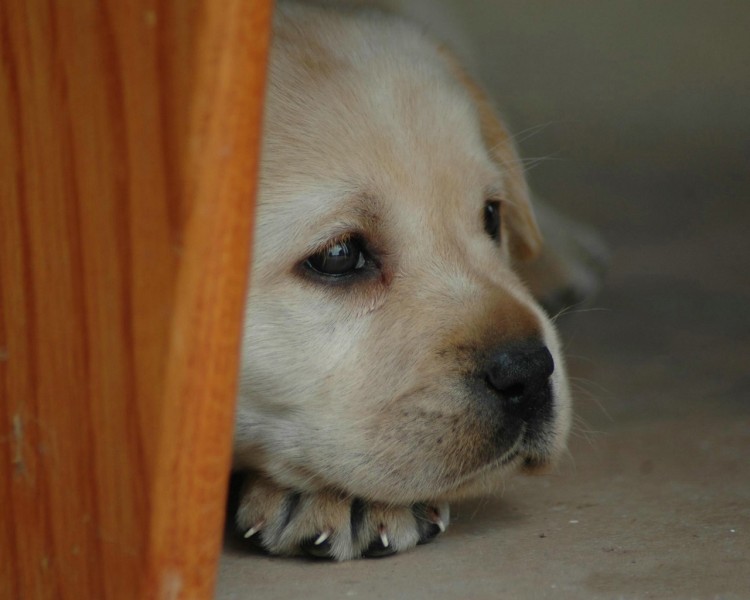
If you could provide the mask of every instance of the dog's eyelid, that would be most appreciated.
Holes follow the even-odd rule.
[[[484,198],[488,200],[501,200],[505,198],[507,194],[507,190],[502,178],[498,176],[497,178],[493,178],[493,182],[484,187]]]
[[[357,229],[350,229],[343,232],[334,232],[322,241],[318,241],[306,248],[304,255],[308,257],[320,253],[326,252],[338,245],[352,242],[357,244],[366,253],[370,254],[370,244],[367,237]]]
[[[318,225],[312,223],[308,224],[314,233],[306,240],[305,245],[299,254],[309,255],[326,250],[338,243],[344,242],[356,238],[362,240],[365,245],[369,245],[369,228],[363,226],[361,222],[347,220]]]

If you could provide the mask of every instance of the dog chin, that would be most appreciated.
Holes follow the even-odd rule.
[[[491,465],[478,472],[469,475],[462,481],[455,486],[439,494],[435,501],[444,502],[453,502],[470,499],[482,496],[490,496],[502,490],[508,479],[517,472],[523,463],[523,459],[519,454],[515,454],[500,465]]]
[[[514,452],[499,464],[495,463],[484,468],[477,472],[470,475],[454,487],[438,495],[435,501],[446,502],[454,502],[484,496],[491,496],[502,490],[509,478],[518,473],[526,475],[541,475],[548,474],[554,466],[555,460],[549,455],[537,454],[525,454],[521,452]]]

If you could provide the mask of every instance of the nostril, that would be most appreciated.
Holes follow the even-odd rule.
[[[498,390],[504,397],[507,401],[516,402],[520,401],[524,394],[525,390],[525,386],[519,383],[517,384],[513,384],[502,389]]]

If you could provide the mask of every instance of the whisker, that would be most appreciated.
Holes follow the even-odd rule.
[[[585,362],[593,364],[598,364],[598,360],[589,356],[578,354],[574,354],[567,352],[565,354],[566,358]]]
[[[568,460],[569,460],[575,475],[577,472],[577,466],[574,455],[572,453],[569,448],[566,447],[563,452],[563,456]]]
[[[579,415],[575,415],[572,422],[571,434],[575,433],[590,442],[593,442],[593,438],[608,435],[608,432],[601,430],[591,428],[587,421]]]
[[[556,160],[564,160],[561,158],[555,157],[551,154],[550,156],[537,158],[526,161],[521,161],[523,166],[523,172],[527,174],[532,170],[541,164],[551,161]]]
[[[562,316],[572,311],[575,307],[575,305],[571,305],[562,308],[554,315],[550,317],[550,322],[554,323]]]
[[[509,137],[514,143],[518,144],[540,133],[551,126],[564,122],[560,120],[551,120],[551,121],[533,126],[527,128],[513,134]]]
[[[554,324],[562,315],[576,314],[594,312],[613,312],[613,309],[605,307],[584,307],[585,300],[581,302],[564,307],[557,312],[554,316],[550,317],[550,319]]]
[[[511,161],[507,161],[508,164],[513,165],[520,165],[523,171],[527,172],[544,162],[555,161],[561,161],[565,159],[559,156],[559,151],[546,156],[536,157],[528,157],[520,158]],[[493,152],[500,144],[492,148]]]
[[[587,379],[574,377],[568,377],[574,391],[583,395],[587,400],[592,401],[606,418],[611,422],[616,421],[607,410],[601,399],[601,395],[612,397],[613,395],[607,388],[597,383]],[[599,388],[596,391],[589,389],[586,385],[596,388]]]
[[[602,384],[594,380],[586,378],[575,376],[569,376],[569,380],[579,385],[583,386],[584,384],[592,386],[598,389],[598,391],[608,396],[614,396],[611,390]]]

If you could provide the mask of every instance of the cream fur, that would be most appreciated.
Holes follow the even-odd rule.
[[[255,248],[245,329],[235,440],[235,467],[263,474],[264,485],[306,493],[307,503],[328,494],[356,497],[393,511],[405,532],[403,507],[420,501],[441,505],[453,499],[487,491],[530,459],[536,464],[551,462],[563,449],[570,422],[568,385],[556,332],[516,274],[513,263],[538,246],[538,233],[512,144],[484,98],[436,42],[411,25],[377,11],[341,11],[281,3],[276,15],[267,94]],[[464,384],[474,354],[535,335],[544,340],[556,361],[552,382],[556,418],[542,437],[506,465],[493,449],[487,426],[475,408],[474,392]],[[299,269],[306,258],[335,238],[357,231],[376,247],[380,262],[376,276],[349,286],[328,285],[306,278]],[[486,197],[502,197],[505,227],[500,248],[483,231],[482,211]],[[268,520],[256,496],[249,487],[238,522],[246,528]],[[303,535],[286,533],[265,545],[275,552],[288,554]],[[396,537],[400,549],[417,543],[413,533]],[[361,548],[336,549],[336,558],[355,557]],[[321,530],[320,513],[316,513],[312,530]]]

